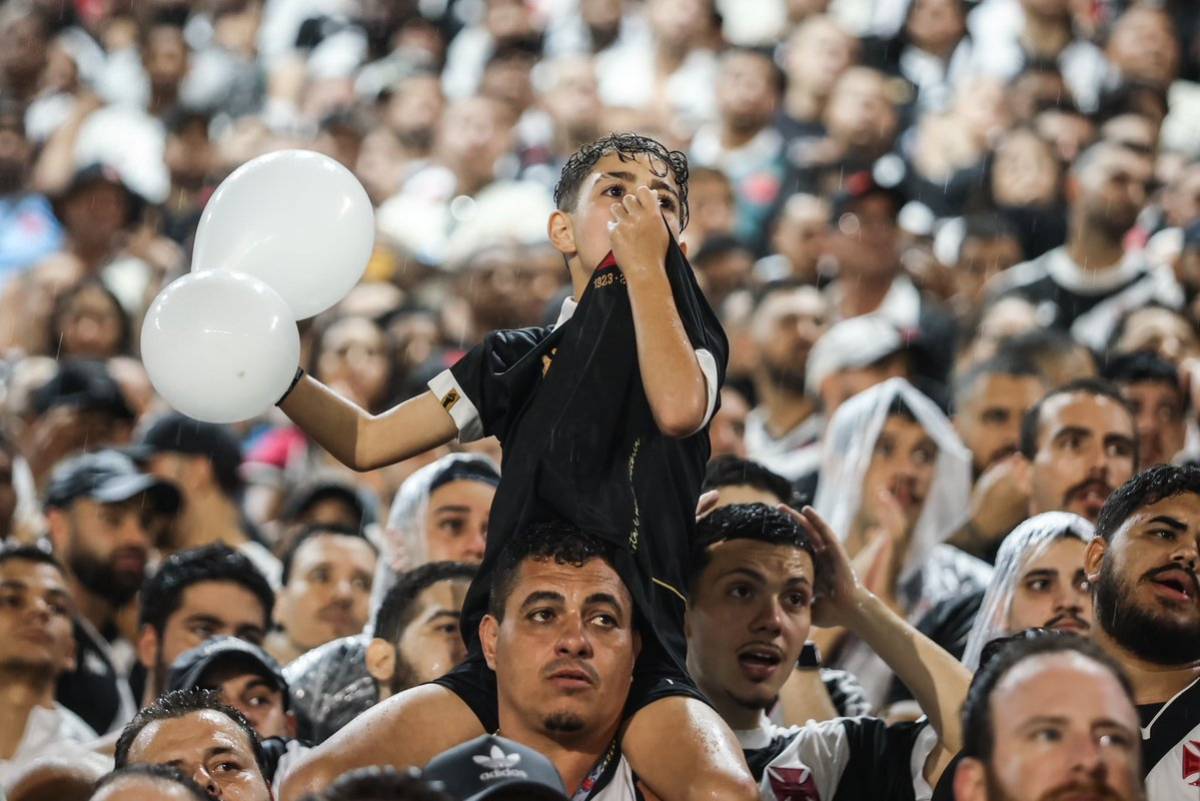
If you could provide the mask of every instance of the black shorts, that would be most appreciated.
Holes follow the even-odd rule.
[[[645,653],[636,662],[633,678],[622,720],[627,721],[641,709],[659,700],[675,696],[690,697],[712,706],[710,702],[686,673],[678,669],[671,660],[651,657]],[[493,733],[499,729],[497,684],[495,672],[488,667],[482,656],[472,656],[432,683],[450,690],[466,703],[482,724],[486,732]]]

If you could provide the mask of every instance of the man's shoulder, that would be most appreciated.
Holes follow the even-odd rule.
[[[1006,295],[1026,295],[1039,286],[1053,284],[1049,268],[1049,262],[1061,252],[1065,253],[1065,249],[1060,247],[1046,252],[1034,258],[1018,264],[1000,273],[990,280],[988,287],[988,296],[995,297]]]

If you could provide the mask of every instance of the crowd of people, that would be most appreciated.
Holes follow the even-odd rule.
[[[475,801],[513,799],[692,801],[1192,799],[1200,786],[1200,131],[1200,9],[1179,0],[0,0],[0,798],[9,801]],[[233,426],[192,421],[159,399],[138,355],[141,323],[156,292],[186,271],[206,200],[239,164],[284,147],[319,150],[354,172],[375,205],[376,243],[362,280],[336,307],[302,323],[301,369],[277,408]]]

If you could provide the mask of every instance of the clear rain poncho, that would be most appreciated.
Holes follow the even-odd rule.
[[[971,456],[948,419],[933,402],[904,379],[892,378],[852,397],[837,409],[830,423],[823,442],[818,486],[813,506],[844,541],[849,535],[861,508],[863,484],[875,452],[875,447],[894,401],[899,398],[938,447],[933,480],[911,537],[899,575],[901,585],[919,570],[932,550],[959,529],[966,522],[971,488]]]
[[[967,640],[962,661],[965,666],[973,672],[977,670],[984,646],[992,640],[1015,633],[1009,630],[1007,622],[1015,591],[1026,566],[1045,551],[1052,543],[1066,537],[1073,537],[1087,543],[1094,536],[1094,527],[1086,519],[1071,513],[1055,511],[1044,513],[1028,519],[1015,528],[1003,541],[997,555],[993,575]]]
[[[894,401],[899,398],[938,447],[933,479],[904,554],[897,581],[896,596],[908,621],[914,623],[939,602],[987,587],[991,567],[944,542],[967,520],[971,483],[971,456],[945,415],[924,395],[903,379],[895,377],[855,395],[836,409],[822,444],[822,458],[814,507],[844,542],[849,536],[861,508],[863,486],[880,436]],[[829,666],[848,671],[858,678],[868,699],[877,710],[885,707],[894,677],[890,668],[863,642],[850,633]]]
[[[428,549],[425,526],[430,496],[434,488],[443,484],[448,473],[456,473],[455,478],[470,478],[476,475],[482,480],[493,476],[498,482],[499,471],[493,460],[486,456],[472,453],[454,453],[442,457],[414,472],[401,486],[396,494],[389,512],[383,535],[383,547],[372,589],[372,609],[378,609],[386,592],[394,585],[397,575],[428,562]]]

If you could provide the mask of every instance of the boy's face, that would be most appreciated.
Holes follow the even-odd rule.
[[[601,157],[581,184],[575,209],[570,212],[555,211],[550,220],[551,242],[567,259],[572,268],[590,275],[611,250],[609,224],[615,220],[610,208],[628,194],[635,194],[637,187],[644,185],[657,192],[664,217],[673,238],[678,239],[681,233],[679,187],[669,166],[662,161],[645,154],[627,157],[615,152]],[[567,230],[556,236],[556,222],[564,218]]]

